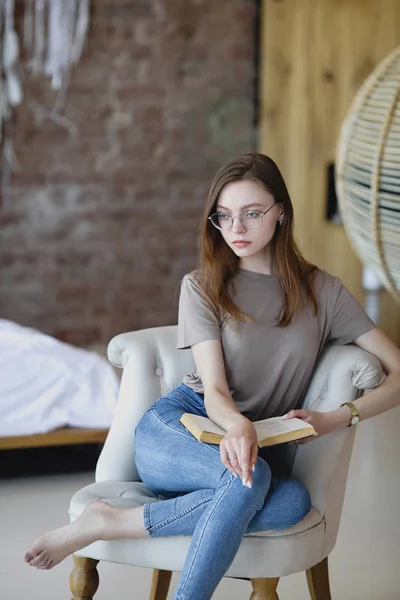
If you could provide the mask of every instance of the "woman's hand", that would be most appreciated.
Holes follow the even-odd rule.
[[[318,412],[300,409],[301,410],[292,410],[282,418],[285,419],[298,418],[312,425],[316,432],[318,437],[330,433],[338,428],[337,420],[332,413]],[[289,442],[289,444],[296,444],[303,445],[317,438],[314,436],[304,438],[293,442]]]
[[[233,475],[241,477],[243,484],[251,488],[252,482],[251,471],[255,471],[255,466],[258,454],[258,443],[255,429],[251,421],[239,414],[233,416],[233,418],[226,434],[220,444],[220,451],[221,461]]]

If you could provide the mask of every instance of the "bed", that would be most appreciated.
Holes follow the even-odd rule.
[[[98,444],[104,442],[111,424],[117,399],[120,378],[116,370],[105,358],[105,346],[94,346],[85,349],[66,344],[37,330],[25,327],[7,320],[0,319],[0,450],[79,444]]]

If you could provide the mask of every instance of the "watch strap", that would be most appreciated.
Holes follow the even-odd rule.
[[[348,403],[344,403],[340,406],[347,406],[351,412],[350,423],[349,421],[348,427],[351,427],[352,425],[352,420],[357,417],[358,421],[360,420],[360,416],[358,411],[354,404],[351,402],[346,402]]]

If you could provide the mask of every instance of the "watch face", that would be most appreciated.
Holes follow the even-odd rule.
[[[359,421],[360,420],[358,416],[356,416],[351,419],[351,423],[352,425],[356,425]]]

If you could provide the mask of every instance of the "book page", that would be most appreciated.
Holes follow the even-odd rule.
[[[311,428],[310,436],[313,431],[312,426],[300,419],[294,418],[295,419],[284,420],[280,417],[276,417],[253,423],[259,440],[277,435],[299,430]]]
[[[224,435],[226,434],[226,431],[220,427],[208,418],[193,414],[189,414],[190,419],[194,422],[203,430],[208,432],[213,433]]]

